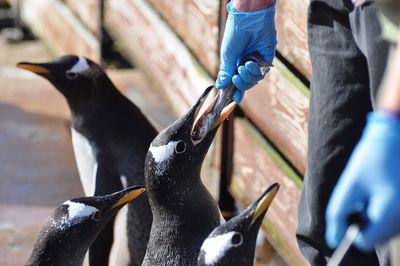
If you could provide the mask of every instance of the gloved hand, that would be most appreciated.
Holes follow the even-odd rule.
[[[216,88],[225,88],[233,82],[237,89],[233,97],[234,101],[239,102],[243,99],[244,91],[255,85],[260,80],[264,78],[256,62],[246,62],[245,65],[238,68],[238,74],[235,75],[237,67],[242,57],[253,52],[258,52],[271,64],[275,54],[276,42],[277,44],[274,18],[275,14],[275,3],[268,8],[250,12],[238,12],[233,6],[232,1],[227,4],[228,16],[221,48],[221,64],[216,83]]]
[[[334,190],[327,207],[326,216],[327,227],[326,232],[326,238],[328,245],[335,248],[343,237],[348,226],[347,218],[353,211],[361,211],[361,216],[365,218],[365,224],[354,243],[359,248],[363,250],[372,250],[375,245],[400,233],[400,118],[384,112],[369,113],[367,125],[360,141],[357,145],[351,157]]]

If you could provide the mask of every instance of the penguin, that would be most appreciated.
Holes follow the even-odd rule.
[[[22,62],[17,65],[18,67],[35,73],[50,81],[59,92],[65,97],[71,112],[71,131],[73,148],[81,181],[86,196],[106,195],[135,184],[144,185],[144,160],[151,141],[156,137],[158,132],[135,105],[120,93],[99,65],[83,56],[67,55],[46,63],[38,63]],[[146,196],[139,198],[135,204],[128,204],[127,224],[130,265],[141,265],[146,249],[152,221],[151,210]],[[97,266],[108,265],[109,257],[113,239],[113,217],[89,250],[89,264]]]
[[[143,186],[133,186],[121,191],[105,196],[85,197],[72,199],[65,202],[57,208],[49,218],[41,230],[37,239],[30,257],[25,265],[32,266],[44,266],[46,265],[59,266],[69,265],[74,266],[82,265],[84,260],[85,254],[91,244],[95,239],[97,234],[101,231],[108,222],[127,203],[135,199],[144,192]]]
[[[208,107],[204,105],[205,111],[201,112],[202,107],[213,86],[205,90],[196,103],[179,119],[174,122],[160,133],[152,142],[146,157],[145,166],[145,182],[147,194],[153,215],[153,222],[146,254],[142,265],[148,266],[153,265],[197,265],[197,259],[202,243],[213,229],[220,224],[220,213],[217,203],[201,181],[200,174],[203,161],[221,122],[232,112],[237,103],[232,102],[227,104],[215,120],[212,121],[213,125],[201,139],[193,138],[203,117],[209,113],[215,103],[215,98]]]
[[[271,203],[279,189],[279,184],[275,183],[266,190],[259,199],[258,199],[241,213],[227,222],[214,229],[201,246],[198,262],[198,266],[236,266],[248,266],[253,265],[257,236],[263,219]]]

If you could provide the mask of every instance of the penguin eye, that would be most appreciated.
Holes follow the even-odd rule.
[[[68,79],[72,80],[77,78],[78,76],[78,74],[74,72],[69,71],[65,73],[67,74],[66,75]]]
[[[186,144],[185,142],[181,140],[182,141],[179,141],[175,147],[175,152],[178,154],[184,153],[186,150]]]
[[[98,221],[101,219],[101,215],[100,211],[97,211],[93,213],[91,217],[91,219],[97,222]]]
[[[231,240],[231,244],[236,247],[241,245],[243,242],[243,238],[241,233],[236,233],[232,236]]]

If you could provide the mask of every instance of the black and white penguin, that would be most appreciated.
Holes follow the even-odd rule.
[[[157,136],[157,131],[135,105],[119,92],[103,70],[97,64],[82,56],[67,55],[46,63],[36,63],[20,62],[17,67],[31,71],[49,80],[66,99],[71,111],[72,137],[72,142],[80,177],[86,196],[99,195],[106,195],[135,184],[144,185],[144,174],[143,170],[145,157],[150,143]],[[152,218],[150,207],[146,196],[139,198],[134,205],[128,204],[128,216],[127,220],[128,240],[130,265],[141,265],[145,253],[151,226]],[[108,265],[110,251],[113,239],[113,227],[114,219],[112,219],[91,247],[89,254],[89,261],[91,265]],[[125,249],[116,253],[128,253]]]
[[[258,199],[241,213],[227,222],[214,229],[202,245],[198,259],[198,265],[201,266],[248,266],[253,265],[257,236],[263,219],[271,203],[279,189],[279,184],[275,183],[268,188],[259,199]]]
[[[124,190],[105,196],[85,197],[72,199],[65,202],[55,210],[53,214],[50,216],[40,232],[31,255],[26,264],[29,266],[43,266],[47,265],[58,266],[63,266],[68,265],[75,266],[82,265],[84,260],[85,254],[91,244],[99,233],[104,227],[117,213],[125,204],[133,200],[144,192],[143,186],[134,186]]]
[[[236,105],[235,103],[228,104],[219,115],[217,119],[212,121],[213,125],[203,138],[194,140],[192,137],[199,121],[211,110],[212,105],[203,112],[199,111],[213,87],[209,87],[200,97],[196,104],[182,117],[161,132],[152,142],[147,155],[145,165],[145,179],[146,189],[153,215],[153,222],[146,254],[143,265],[197,265],[197,259],[202,243],[213,229],[220,224],[220,214],[217,203],[201,181],[200,174],[203,161],[212,142],[219,125],[232,111]]]

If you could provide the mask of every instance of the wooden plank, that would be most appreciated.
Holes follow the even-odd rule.
[[[182,38],[194,54],[212,75],[217,75],[219,64],[219,56],[218,52],[219,42],[219,24],[220,2],[216,0],[204,0],[200,1],[192,0],[150,0],[150,1],[158,11],[174,29],[178,35]]]
[[[99,31],[100,27],[100,1],[98,0],[84,0],[86,1],[78,0],[64,0],[67,4],[77,15],[84,24],[90,29],[90,31],[97,35]]]
[[[0,78],[3,85],[1,101],[8,102],[23,109],[25,111],[60,118],[67,120],[70,118],[70,112],[64,97],[45,79],[24,70],[10,68],[9,72],[5,73],[0,72]],[[107,74],[118,89],[137,105],[146,116],[155,126],[159,130],[161,130],[178,118],[171,113],[171,108],[158,92],[153,89],[139,71],[131,70],[107,70]]]
[[[266,78],[255,87],[247,92],[242,105],[246,113],[250,118],[267,136],[281,151],[302,174],[304,174],[306,165],[307,144],[308,122],[309,91],[280,61],[276,60],[274,62],[275,67],[266,75]]]
[[[64,97],[46,80],[28,72],[23,70],[14,70],[14,74],[8,73],[5,75],[1,74],[0,77],[2,86],[2,90],[0,102],[4,104],[15,106],[27,113],[38,114],[36,115],[51,117],[67,121],[70,116],[70,112]]]
[[[86,56],[91,59],[98,62],[100,58],[100,46],[94,35],[89,31],[82,24],[62,1],[58,0],[21,0],[21,16],[24,23],[28,25],[35,35],[41,38],[46,44],[56,55],[71,54],[77,54]]]
[[[276,23],[278,44],[277,48],[280,53],[306,77],[310,80],[312,72],[307,43],[307,8],[309,0],[299,0],[295,1],[291,0],[279,0],[277,2]]]
[[[105,23],[107,28],[116,41],[119,46],[121,51],[132,61],[145,71],[159,89],[160,93],[164,93],[172,103],[178,115],[185,113],[188,106],[195,102],[204,89],[213,82],[203,69],[191,55],[184,43],[180,40],[162,19],[158,16],[147,2],[143,0],[106,0],[105,5],[106,10],[105,19]]]
[[[235,126],[234,176],[230,188],[234,196],[244,208],[259,197],[266,188],[275,182],[280,183],[281,187],[277,196],[268,211],[262,227],[268,239],[272,244],[288,265],[309,265],[299,251],[295,237],[297,210],[300,194],[300,189],[301,183],[300,179],[275,152],[262,138],[249,123],[242,119],[235,119]]]
[[[156,128],[160,131],[177,119],[178,117],[172,113],[172,109],[168,102],[158,93],[158,91],[151,87],[140,71],[130,69],[128,70],[108,70],[107,72],[110,78],[118,89],[137,106]]]

